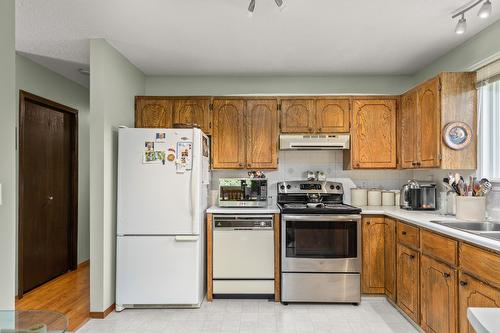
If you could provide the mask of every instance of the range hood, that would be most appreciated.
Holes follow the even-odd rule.
[[[332,134],[328,135],[324,134],[312,135],[296,135],[282,134],[280,137],[280,150],[335,150],[350,149],[350,138],[349,134]]]

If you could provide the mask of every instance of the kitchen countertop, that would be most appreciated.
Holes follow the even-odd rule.
[[[452,216],[441,215],[434,211],[410,211],[401,209],[396,206],[366,206],[362,208],[362,215],[384,215],[418,226],[461,240],[486,248],[499,252],[500,252],[500,241],[499,241],[475,234],[444,226],[429,221],[434,220],[461,221]]]
[[[478,333],[500,333],[500,308],[468,308],[467,313],[467,317],[474,329]]]
[[[267,207],[261,207],[257,208],[253,207],[238,207],[234,208],[220,207],[214,205],[210,207],[206,210],[207,213],[216,214],[271,214],[280,213],[279,208],[275,205],[270,205]]]

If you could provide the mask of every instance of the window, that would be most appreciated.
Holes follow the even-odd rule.
[[[478,128],[478,176],[490,179],[500,179],[500,77],[497,75],[488,81],[483,81],[479,83],[478,98],[479,105]]]

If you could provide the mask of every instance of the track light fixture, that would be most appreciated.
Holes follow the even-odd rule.
[[[460,35],[465,33],[467,25],[466,21],[465,14],[466,13],[477,6],[482,3],[482,5],[477,15],[482,19],[488,18],[491,14],[492,10],[492,5],[490,0],[478,0],[462,10],[453,15],[452,18],[453,19],[460,16],[460,18],[457,24],[455,29],[455,33]]]
[[[252,17],[255,9],[255,6],[256,0],[250,0],[250,2],[248,8],[249,17]],[[286,3],[285,0],[274,0],[279,9],[282,10],[286,7]]]

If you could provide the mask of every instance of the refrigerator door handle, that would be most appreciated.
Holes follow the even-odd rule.
[[[197,241],[199,240],[199,236],[195,235],[189,235],[181,236],[183,235],[179,235],[174,237],[177,242],[192,242]]]

